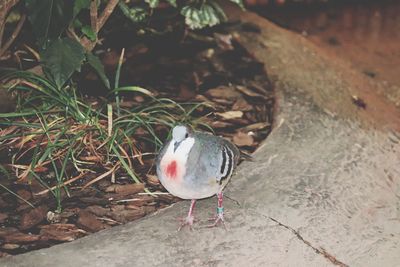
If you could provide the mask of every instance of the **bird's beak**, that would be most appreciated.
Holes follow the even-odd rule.
[[[174,153],[175,153],[181,142],[175,142],[174,145]]]

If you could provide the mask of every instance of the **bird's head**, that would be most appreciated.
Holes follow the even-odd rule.
[[[190,128],[186,126],[182,125],[178,125],[174,127],[172,131],[172,139],[174,146],[174,151],[176,151],[176,150],[183,141],[190,137],[191,137],[192,132]]]

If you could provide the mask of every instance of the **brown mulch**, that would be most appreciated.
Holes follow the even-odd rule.
[[[122,83],[139,85],[156,93],[158,97],[167,97],[179,102],[205,102],[209,104],[193,115],[203,117],[203,121],[212,127],[217,135],[221,135],[232,141],[245,152],[252,153],[271,131],[274,100],[272,86],[265,74],[263,66],[235,42],[235,37],[220,28],[215,32],[204,32],[197,36],[186,36],[183,41],[164,43],[162,50],[157,43],[140,43],[126,49],[126,59],[121,76]],[[81,177],[70,184],[68,194],[63,191],[62,198],[62,213],[55,212],[56,204],[52,194],[43,190],[47,189],[34,179],[21,183],[17,183],[0,175],[0,183],[13,191],[20,199],[0,187],[0,256],[13,255],[74,240],[92,233],[141,218],[180,200],[165,192],[154,173],[153,156],[142,159],[144,164],[138,166],[137,172],[143,184],[133,184],[126,174],[118,173],[115,177],[115,183],[107,176],[86,188],[85,185],[100,174],[92,174]],[[100,55],[108,70],[114,70],[120,53],[120,49],[109,49]],[[152,195],[144,192],[145,188],[158,194]],[[129,94],[124,99],[124,104],[129,105]],[[21,198],[33,204],[33,208]],[[90,81],[90,73],[85,77]],[[136,97],[135,101],[142,101]]]

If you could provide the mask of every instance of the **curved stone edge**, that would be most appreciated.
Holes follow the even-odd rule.
[[[364,126],[372,126],[378,129],[400,130],[400,110],[382,94],[377,93],[378,84],[350,66],[350,64],[338,58],[334,58],[302,36],[298,34],[281,28],[254,13],[244,11],[232,4],[225,2],[221,2],[230,20],[253,25],[248,32],[241,30],[237,36],[237,40],[256,58],[265,64],[266,71],[277,83],[285,83],[285,86],[304,91],[311,96],[316,104],[328,113],[345,118],[358,119]],[[361,108],[354,104],[354,97],[361,99],[366,103],[366,109]]]

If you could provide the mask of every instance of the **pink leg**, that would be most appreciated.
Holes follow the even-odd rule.
[[[226,230],[226,227],[224,219],[224,215],[223,200],[223,193],[221,192],[218,193],[217,194],[217,200],[218,198],[217,207],[217,212],[216,216],[214,220],[215,220],[213,224],[209,225],[209,227],[213,227],[217,226],[220,221],[223,225]]]
[[[192,227],[194,220],[193,212],[195,205],[196,200],[194,199],[192,199],[188,214],[186,218],[182,220],[182,222],[178,230],[179,231],[181,230],[183,226],[188,225],[192,231]]]

